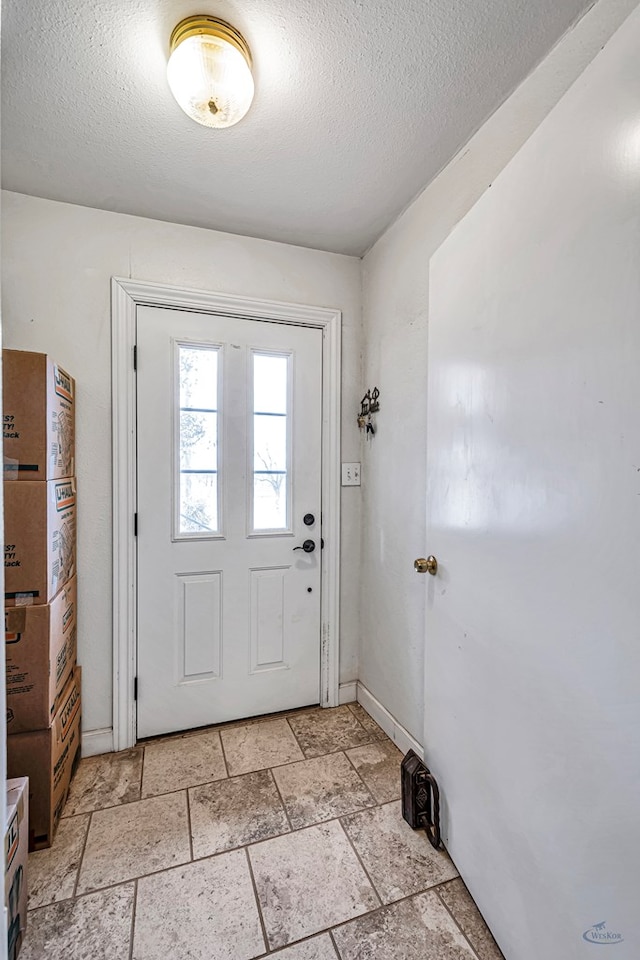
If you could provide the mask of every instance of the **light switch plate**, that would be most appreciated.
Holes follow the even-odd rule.
[[[355,463],[342,463],[342,486],[359,486],[361,483],[361,465],[359,461]]]

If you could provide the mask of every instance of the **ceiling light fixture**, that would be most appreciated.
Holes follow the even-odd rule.
[[[254,93],[254,83],[251,69],[252,63],[250,50],[242,35],[231,25],[219,19],[205,15],[189,17],[181,21],[173,30],[170,41],[171,51],[167,67],[168,82],[175,99],[187,115],[200,124],[215,128],[229,127],[241,120],[250,108]]]

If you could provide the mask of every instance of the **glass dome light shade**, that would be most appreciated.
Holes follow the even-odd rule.
[[[168,83],[177,102],[187,115],[200,124],[214,128],[231,127],[245,116],[253,100],[254,86],[249,48],[239,33],[230,25],[211,17],[193,17],[181,22],[173,31],[171,42],[172,49],[167,68]]]

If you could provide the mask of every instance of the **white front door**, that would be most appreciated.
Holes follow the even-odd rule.
[[[143,737],[318,703],[320,694],[320,611],[322,368],[322,331],[314,328],[155,307],[137,308],[138,559],[138,672],[137,733]]]

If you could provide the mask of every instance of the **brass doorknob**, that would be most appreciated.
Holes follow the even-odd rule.
[[[417,558],[414,563],[414,568],[416,572],[424,574],[424,573],[428,573],[434,576],[436,575],[438,567],[437,559],[432,554],[427,558]]]

